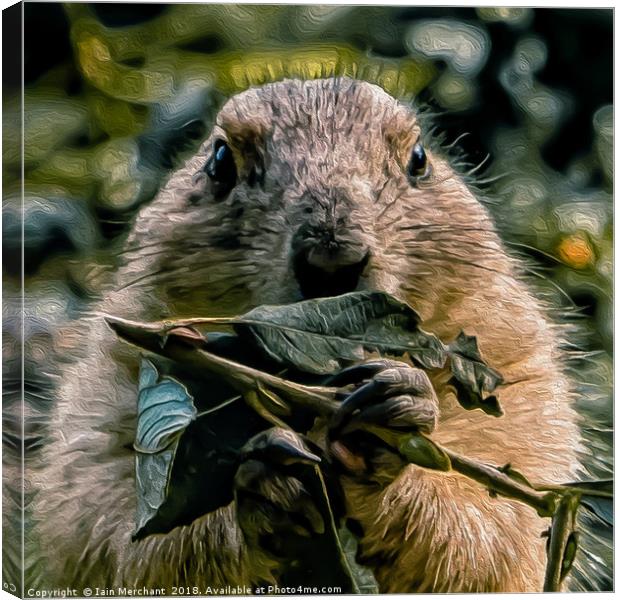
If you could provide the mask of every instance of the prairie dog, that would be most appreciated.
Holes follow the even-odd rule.
[[[561,333],[522,281],[519,262],[506,253],[487,211],[444,157],[427,146],[415,112],[376,86],[345,78],[308,81],[288,80],[248,90],[230,99],[219,112],[212,132],[195,156],[173,175],[157,197],[137,215],[118,271],[103,295],[98,311],[131,319],[154,320],[173,315],[235,315],[256,305],[289,303],[305,298],[369,289],[385,291],[410,304],[422,317],[422,327],[449,342],[462,330],[477,337],[483,358],[505,378],[498,395],[505,414],[498,419],[459,406],[443,372],[432,376],[438,403],[438,423],[432,437],[448,448],[494,465],[509,463],[533,482],[568,482],[577,469],[578,432],[569,381],[562,371]],[[135,512],[134,456],[131,447],[135,431],[137,352],[118,341],[100,318],[81,323],[83,354],[65,372],[50,430],[55,436],[44,452],[44,467],[37,476],[36,535],[46,569],[42,583],[73,587],[205,585],[241,585],[269,579],[271,565],[247,545],[237,522],[234,503],[169,533],[131,542]],[[347,515],[361,525],[360,558],[372,567],[383,592],[541,591],[545,566],[545,541],[540,536],[547,525],[531,508],[503,498],[492,498],[482,486],[455,473],[440,473],[405,465],[394,479],[377,486],[351,474],[342,476]]]

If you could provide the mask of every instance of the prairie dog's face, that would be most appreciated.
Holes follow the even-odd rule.
[[[348,79],[304,81],[290,80],[249,90],[230,99],[218,114],[213,130],[197,155],[173,176],[158,198],[138,217],[132,243],[145,235],[161,237],[165,250],[152,259],[145,258],[143,269],[160,273],[152,282],[165,303],[177,306],[169,312],[233,313],[259,304],[286,303],[313,297],[339,294],[361,289],[377,289],[404,296],[404,285],[429,275],[428,252],[417,256],[416,249],[441,247],[441,240],[435,243],[428,235],[450,224],[453,229],[480,218],[480,207],[448,164],[424,145],[421,130],[413,112],[375,85]]]

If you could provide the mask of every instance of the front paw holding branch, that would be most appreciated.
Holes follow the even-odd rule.
[[[438,400],[427,374],[422,370],[403,362],[386,359],[378,359],[345,369],[325,382],[331,386],[355,386],[332,417],[329,426],[329,446],[333,456],[352,474],[394,478],[404,463],[411,462],[410,457],[400,455],[398,449],[410,439],[412,433],[431,434],[437,424],[439,408]],[[398,453],[402,461],[386,459],[385,453]]]

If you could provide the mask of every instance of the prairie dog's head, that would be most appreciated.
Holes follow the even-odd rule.
[[[196,155],[174,174],[156,199],[139,214],[128,244],[128,261],[121,273],[121,286],[137,288],[159,306],[172,306],[170,313],[233,313],[259,304],[286,303],[312,297],[339,294],[361,289],[378,289],[409,298],[416,291],[426,296],[443,269],[450,273],[456,256],[466,260],[475,249],[469,242],[492,230],[487,214],[445,160],[434,153],[413,111],[377,86],[345,78],[306,81],[290,80],[253,88],[231,98],[218,113],[213,130]]]

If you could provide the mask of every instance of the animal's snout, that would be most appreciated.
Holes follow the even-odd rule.
[[[343,233],[339,233],[331,227],[313,228],[311,235],[305,241],[303,250],[310,265],[321,269],[328,273],[337,271],[342,268],[359,263],[369,251],[363,243]]]
[[[322,227],[308,227],[301,229],[294,243],[294,273],[304,298],[309,298],[339,295],[356,290],[357,286],[370,257],[368,246],[345,230],[339,231],[334,228],[324,226]]]

